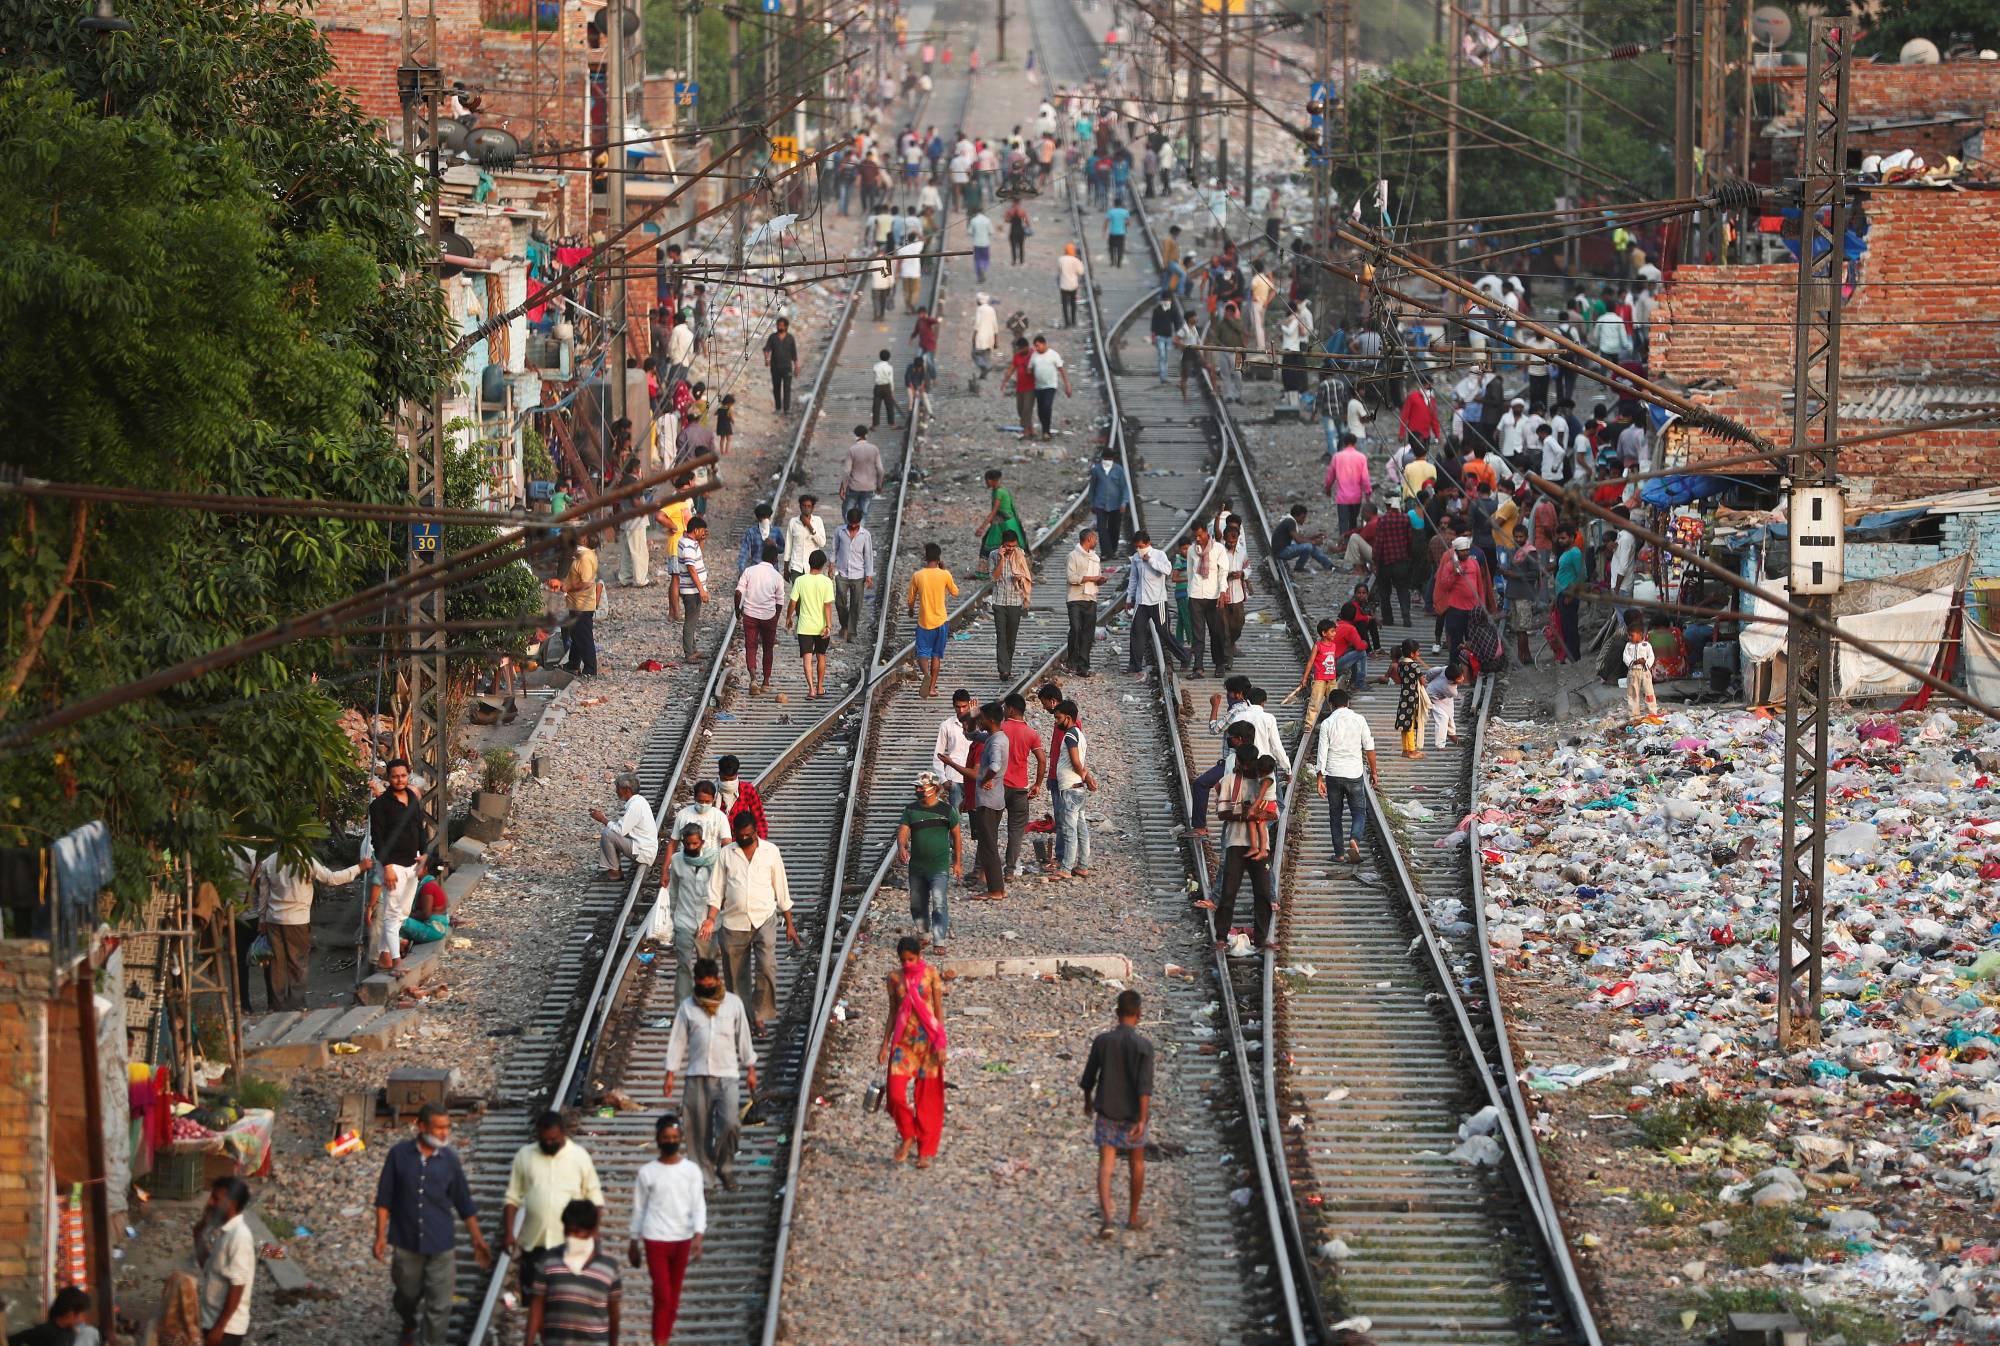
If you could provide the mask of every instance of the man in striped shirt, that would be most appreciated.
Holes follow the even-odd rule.
[[[682,609],[682,647],[684,660],[694,660],[697,652],[696,628],[701,606],[710,597],[707,585],[707,571],[703,551],[708,525],[704,518],[698,515],[691,519],[678,542],[677,555],[677,583]]]
[[[564,1240],[560,1248],[549,1251],[534,1282],[525,1339],[528,1346],[608,1346],[619,1341],[622,1286],[617,1261],[600,1247],[598,1239],[599,1209],[591,1201],[578,1199],[569,1203],[562,1212]]]

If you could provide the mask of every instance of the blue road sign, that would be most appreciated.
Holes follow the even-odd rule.
[[[435,523],[414,523],[411,532],[412,548],[415,553],[435,555],[441,550],[442,525]]]
[[[761,0],[761,12],[768,14],[776,14],[781,13],[781,0]]]

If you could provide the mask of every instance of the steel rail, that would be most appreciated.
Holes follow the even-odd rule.
[[[871,897],[894,857],[893,847],[887,851],[858,903],[838,962],[833,961],[843,895],[864,793],[871,727],[879,693],[894,664],[884,665],[885,646],[899,605],[895,600],[895,572],[922,421],[918,403],[914,399],[905,422],[905,446],[878,605],[873,649],[857,690],[844,700],[855,699],[859,711],[830,879],[815,989],[807,1012],[808,1035],[790,1122],[785,1174],[767,1283],[761,1341],[774,1343],[779,1331],[784,1275],[790,1248],[814,1077],[831,1017],[831,1006]],[[951,204],[947,197],[932,243],[940,255],[930,278],[925,307],[936,314],[946,275],[943,242]],[[973,90],[971,78],[965,78],[956,124],[963,125]]]
[[[1510,1161],[1508,1171],[1539,1233],[1544,1264],[1554,1270],[1557,1289],[1583,1342],[1598,1346],[1599,1338],[1546,1182],[1502,1032],[1502,1058],[1478,1073],[1489,1103],[1496,1108]],[[1409,912],[1417,924],[1434,980],[1443,992],[1472,1060],[1486,1060],[1459,987],[1399,848],[1388,842],[1387,814],[1371,781],[1367,790],[1375,838],[1392,859]],[[1271,525],[1233,417],[1204,366],[1200,381],[1215,411],[1218,428],[1239,475],[1265,547],[1265,556],[1294,634],[1306,650],[1312,646],[1311,630],[1295,585],[1270,548]],[[1317,1287],[1298,1221],[1280,1127],[1276,1077],[1275,954],[1263,952],[1262,1007],[1266,1038],[1263,1065],[1265,1111],[1278,1186],[1286,1193],[1285,1213],[1314,1309],[1318,1309]],[[1271,880],[1280,892],[1291,825],[1300,812],[1299,786],[1305,772],[1296,768],[1285,793],[1275,833]],[[1472,773],[1492,696],[1492,679],[1486,678],[1476,696],[1478,719],[1467,770]],[[1481,912],[1478,951],[1497,1028],[1502,1021]],[[1158,260],[1157,242],[1143,203],[1133,196],[1134,215]],[[1312,726],[1303,726],[1297,757],[1305,755]],[[1492,1078],[1497,1070],[1510,1085],[1505,1097]],[[1474,834],[1470,863],[1476,875],[1479,862]],[[1155,648],[1163,676],[1168,675],[1163,652]],[[1217,486],[1227,474],[1227,462],[1217,475]],[[1324,1337],[1324,1317],[1316,1325]]]
[[[549,1095],[549,1107],[566,1107],[587,1072],[605,1022],[618,999],[638,949],[642,932],[632,919],[653,867],[638,867],[627,885],[590,992],[581,1007],[579,1026],[569,1046],[563,1070]],[[735,647],[741,616],[732,610],[711,656],[704,683],[659,797],[651,801],[656,819],[662,817],[700,758],[701,745],[712,726],[712,714]],[[824,401],[825,390],[844,346],[864,283],[858,277],[849,287],[833,331],[822,352],[806,406],[794,430],[786,459],[775,477],[777,494],[792,479],[801,455],[812,438]],[[474,1319],[465,1339],[467,1346],[484,1346],[504,1290],[510,1254],[497,1253]]]
[[[1203,916],[1240,1095],[1249,1119],[1248,1130],[1266,1224],[1273,1246],[1287,1326],[1292,1341],[1326,1340],[1327,1331],[1308,1252],[1301,1236],[1286,1169],[1273,1072],[1275,1022],[1271,1010],[1274,952],[1260,950],[1264,1038],[1262,1088],[1251,1077],[1247,1042],[1226,949],[1219,947],[1212,912]],[[1107,338],[1096,301],[1096,280],[1071,174],[1064,173],[1065,195],[1086,268],[1096,354],[1112,411],[1113,439],[1129,485],[1137,481],[1130,464]],[[1167,544],[1170,551],[1206,515],[1230,474],[1232,459],[1249,490],[1249,468],[1224,405],[1204,366],[1200,383],[1214,411],[1221,447],[1207,491]],[[1183,817],[1193,819],[1193,770],[1178,723],[1181,694],[1155,625],[1149,633],[1153,660],[1160,679],[1162,709],[1170,732]],[[1161,269],[1159,244],[1142,202],[1128,186],[1126,194],[1156,270]],[[1094,50],[1099,46],[1069,0],[1061,0],[1060,9],[1077,50]],[[1204,847],[1192,837],[1187,849],[1203,893],[1212,891],[1213,881]],[[1135,528],[1145,527],[1135,484],[1130,507]],[[1040,26],[1031,3],[1029,16],[1040,47]],[[1127,322],[1144,310],[1143,303],[1125,318]],[[1179,296],[1174,296],[1176,314],[1182,312]]]

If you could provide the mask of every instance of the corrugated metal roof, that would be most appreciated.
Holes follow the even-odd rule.
[[[1839,413],[1842,421],[1902,424],[1948,419],[1990,406],[2000,408],[2000,384],[1963,384],[1884,382],[1863,384],[1848,378],[1843,383]],[[1793,399],[1789,389],[1781,396],[1788,413]]]

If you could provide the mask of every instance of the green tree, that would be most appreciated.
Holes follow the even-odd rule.
[[[1866,18],[1856,45],[1857,54],[1893,61],[1898,58],[1903,44],[1914,38],[1927,38],[1936,43],[1942,54],[1961,44],[1985,49],[2000,47],[2000,4],[1992,0],[1879,0]],[[1804,20],[1797,21],[1794,31],[1804,34]]]
[[[392,411],[445,376],[445,309],[412,217],[415,172],[330,78],[331,57],[297,4],[124,0],[135,32],[103,36],[80,29],[70,0],[0,0],[0,167],[11,187],[0,199],[0,323],[20,338],[0,346],[0,428],[10,460],[32,476],[186,491],[380,500],[405,498],[407,464],[388,427]],[[129,909],[170,868],[231,886],[233,845],[269,843],[298,855],[324,830],[320,818],[355,798],[360,768],[337,722],[343,700],[374,677],[312,644],[292,646],[93,719],[0,758],[0,842],[33,845],[95,816],[109,821],[119,850],[118,893]],[[399,556],[381,525],[312,518],[243,518],[176,510],[30,502],[0,497],[0,607],[7,661],[0,689],[0,729],[242,637],[375,581]]]

